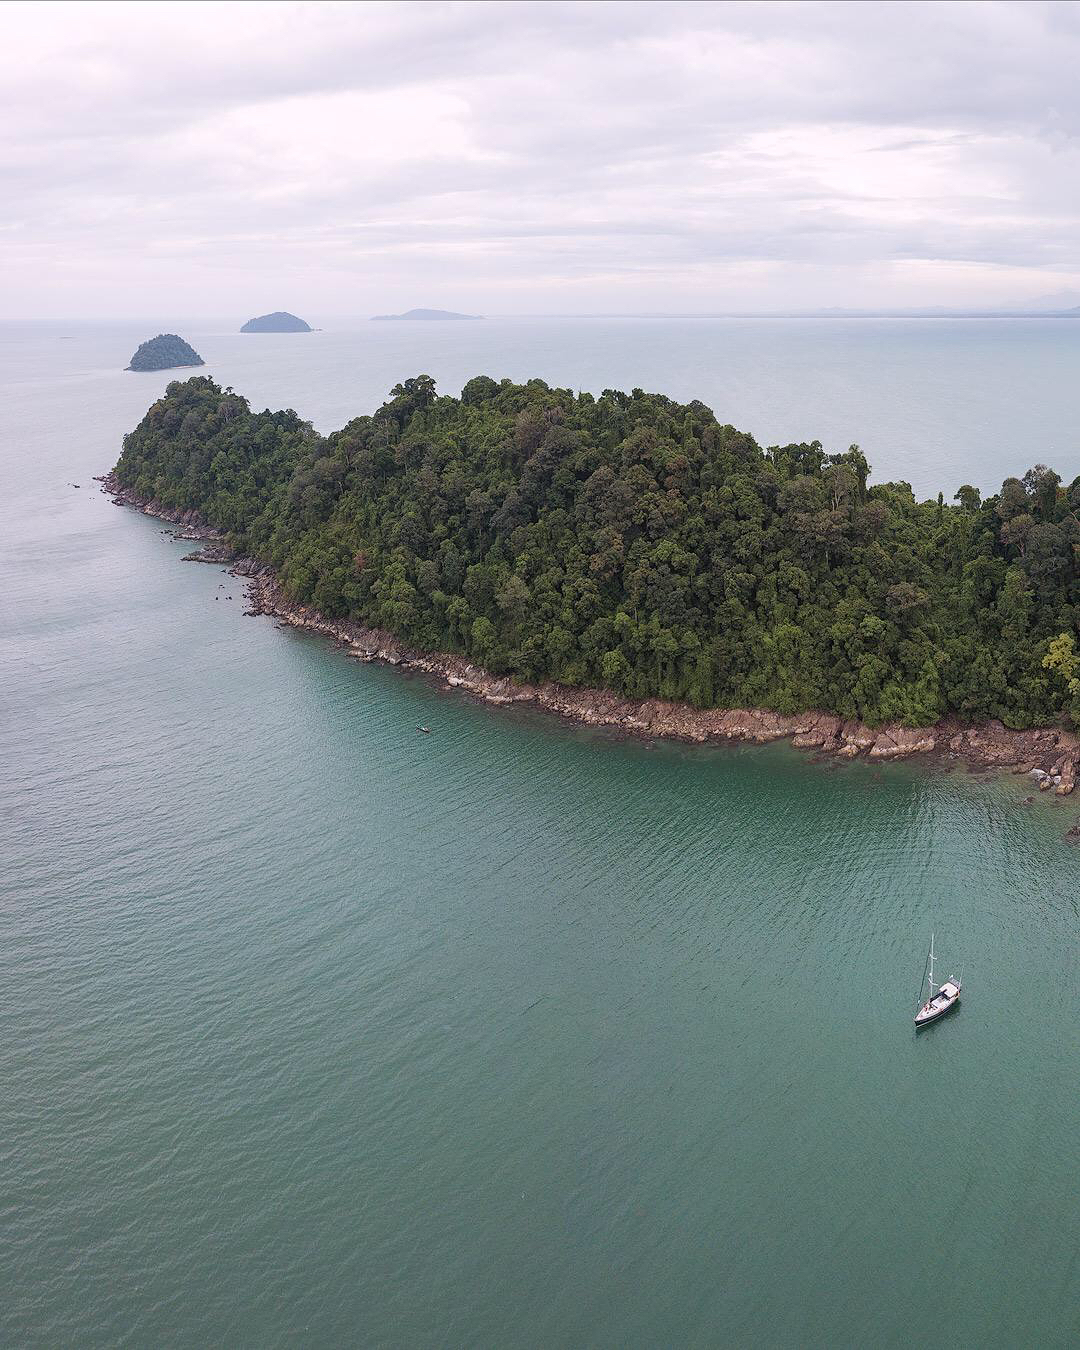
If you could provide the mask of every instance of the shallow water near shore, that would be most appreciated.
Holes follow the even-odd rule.
[[[322,641],[241,616],[243,584],[214,567],[185,564],[160,523],[114,507],[91,483],[169,376],[118,377],[102,335],[4,389],[1,792],[0,1167],[7,1182],[0,1228],[0,1340],[7,1344],[909,1345],[946,1332],[984,1346],[1075,1344],[1080,1280],[1077,1252],[1080,854],[1061,839],[1080,803],[1033,792],[1027,780],[918,765],[818,764],[787,746],[711,748],[636,743],[519,708],[495,710],[396,670],[354,663]],[[910,1022],[931,928],[947,975],[965,964],[962,1007],[916,1038]],[[272,344],[254,382],[325,426],[344,420],[313,385],[309,402]],[[402,375],[432,366],[420,332]],[[246,377],[222,366],[211,373],[245,391]]]

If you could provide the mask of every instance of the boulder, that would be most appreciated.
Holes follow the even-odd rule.
[[[846,721],[840,729],[839,736],[844,745],[853,747],[856,755],[862,750],[869,750],[875,743],[875,733],[871,731],[863,724],[857,721]],[[844,757],[853,757],[851,754]]]
[[[869,758],[878,760],[900,758],[917,753],[929,752],[935,749],[936,741],[931,729],[925,728],[890,727],[881,729],[869,751]]]
[[[839,718],[829,714],[812,714],[801,721],[792,738],[793,745],[800,748],[819,748],[832,747],[838,740],[842,725]]]

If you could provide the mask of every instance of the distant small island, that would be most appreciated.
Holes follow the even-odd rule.
[[[127,370],[142,372],[182,367],[201,366],[205,364],[200,355],[184,340],[175,334],[161,334],[140,344],[133,356]]]
[[[271,333],[312,332],[312,328],[303,320],[288,312],[279,311],[253,318],[244,324],[240,330],[241,333]]]
[[[417,320],[477,320],[483,316],[472,315],[434,309],[416,308],[400,314],[379,315],[373,316],[373,320],[382,321]]]

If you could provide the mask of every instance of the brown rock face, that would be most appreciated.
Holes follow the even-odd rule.
[[[835,748],[839,746],[842,728],[842,724],[839,718],[829,714],[810,715],[807,725],[792,736],[792,744],[800,748]]]
[[[880,730],[869,751],[869,758],[878,760],[900,758],[914,754],[933,751],[936,747],[936,740],[932,730],[928,728],[907,728],[900,726],[890,726]]]
[[[840,738],[844,745],[853,748],[856,754],[863,750],[868,750],[875,742],[876,734],[860,722],[850,720],[843,723],[840,733]]]

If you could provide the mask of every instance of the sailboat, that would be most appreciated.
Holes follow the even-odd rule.
[[[931,992],[930,996],[917,1011],[914,1020],[917,1030],[939,1019],[959,1003],[962,984],[962,972],[960,977],[948,980],[937,988],[934,982],[934,937],[932,933],[927,963],[927,979]]]

